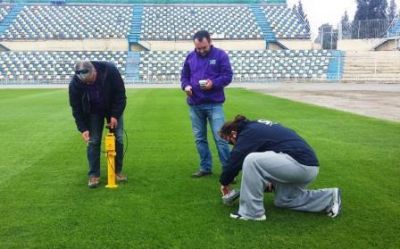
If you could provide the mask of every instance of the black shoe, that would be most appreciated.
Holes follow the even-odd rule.
[[[194,178],[198,178],[206,176],[212,175],[212,172],[208,172],[202,171],[200,169],[200,171],[193,173],[192,176]]]

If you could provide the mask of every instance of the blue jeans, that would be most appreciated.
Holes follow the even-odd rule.
[[[195,139],[196,146],[200,157],[200,170],[204,172],[212,172],[212,160],[211,153],[209,149],[207,137],[207,119],[209,123],[212,131],[212,132],[217,149],[219,157],[222,167],[225,167],[227,165],[230,154],[230,150],[228,145],[226,141],[221,138],[218,133],[223,125],[224,123],[224,114],[222,104],[204,104],[200,105],[190,106],[190,115],[192,124],[192,128]]]
[[[87,148],[87,156],[89,164],[89,170],[88,175],[98,177],[100,176],[100,154],[102,135],[104,127],[104,116],[95,114],[91,114],[90,117],[89,133],[90,137],[89,142]],[[116,152],[117,154],[115,160],[115,171],[118,175],[122,171],[123,153],[123,120],[122,115],[118,120],[118,125],[115,130],[116,142]]]

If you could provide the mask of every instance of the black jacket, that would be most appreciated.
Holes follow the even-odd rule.
[[[118,70],[114,64],[107,62],[103,62],[91,61],[97,72],[97,80],[100,82],[104,96],[105,108],[105,116],[108,120],[112,117],[119,118],[122,114],[126,105],[126,96],[124,83]],[[84,84],[80,81],[75,74],[69,85],[69,99],[72,112],[74,118],[78,129],[81,132],[88,130],[89,124],[88,124],[91,107],[90,104],[89,94]]]
[[[225,186],[231,183],[233,180],[239,173],[242,168],[243,163],[247,155],[254,152],[261,152],[270,151],[286,153],[303,165],[312,166],[319,166],[319,163],[314,151],[307,142],[294,132],[294,131],[279,124],[268,121],[263,121],[243,121],[239,124],[238,131],[237,140],[231,152],[231,155],[228,164],[224,169],[220,177],[220,183]]]

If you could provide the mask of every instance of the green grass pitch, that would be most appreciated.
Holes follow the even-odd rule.
[[[0,96],[0,248],[240,248],[400,248],[400,124],[350,114],[272,97],[240,89],[227,89],[225,109],[227,120],[240,113],[253,119],[264,118],[279,122],[297,131],[314,147],[321,162],[320,174],[310,187],[318,188],[339,186],[342,190],[343,209],[340,217],[332,219],[322,214],[302,213],[279,209],[273,206],[271,193],[264,198],[268,219],[264,222],[235,221],[229,218],[229,213],[237,208],[223,206],[220,197],[218,180],[220,169],[216,154],[214,142],[210,143],[214,157],[214,175],[205,179],[193,179],[189,176],[197,169],[198,159],[191,130],[188,109],[182,92],[178,89],[127,89],[128,103],[125,114],[125,127],[129,137],[129,144],[124,171],[129,177],[129,182],[114,190],[104,188],[106,178],[105,161],[102,157],[102,186],[97,189],[87,189],[87,165],[84,145],[74,125],[65,89],[49,90],[3,90]]]

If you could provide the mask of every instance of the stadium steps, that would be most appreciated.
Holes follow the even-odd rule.
[[[332,57],[330,60],[329,65],[328,63],[327,79],[331,81],[338,81],[342,79],[343,74],[344,62],[343,57],[344,59],[344,53],[343,51],[335,50],[333,51],[332,52]]]
[[[388,33],[388,37],[391,37],[400,36],[400,18],[396,18],[393,22],[393,24],[389,29]]]
[[[126,62],[126,71],[125,69],[126,77],[126,81],[129,82],[133,82],[139,80],[139,70],[140,56],[140,52],[137,52],[129,51],[127,55]]]
[[[256,21],[256,22],[261,29],[262,33],[263,36],[266,43],[266,47],[268,48],[268,44],[271,43],[277,43],[277,41],[276,36],[262,10],[260,5],[256,4],[250,4],[249,7],[255,17]]]
[[[142,19],[143,9],[143,5],[135,5],[133,8],[132,15],[133,15],[131,27],[130,32],[128,35],[128,40],[129,44],[138,44],[140,37],[141,33]]]
[[[6,17],[5,15],[5,17],[0,24],[0,35],[1,35],[10,27],[12,23],[16,18],[20,12],[24,7],[24,4],[18,3],[14,5],[13,5],[10,11]]]
[[[365,52],[346,52],[345,62],[344,67],[343,82],[369,82],[392,83],[400,83],[400,52],[386,51],[377,52],[373,51],[369,51]]]

